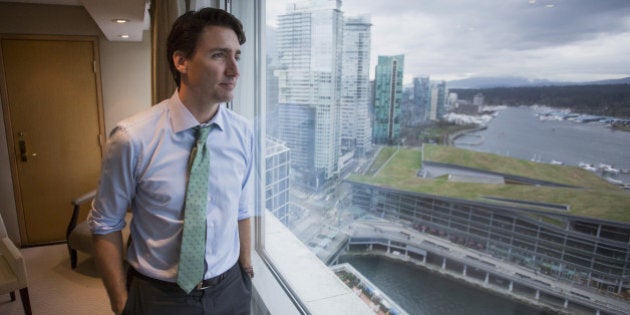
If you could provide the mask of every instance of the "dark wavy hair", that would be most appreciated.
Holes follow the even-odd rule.
[[[196,50],[198,39],[206,26],[220,26],[232,29],[236,34],[240,45],[244,44],[246,40],[242,24],[235,16],[223,10],[214,8],[204,8],[197,11],[190,11],[177,18],[173,25],[167,40],[167,58],[171,72],[178,88],[180,87],[181,76],[179,72],[175,67],[172,57],[175,51],[181,51],[188,58],[192,56]]]

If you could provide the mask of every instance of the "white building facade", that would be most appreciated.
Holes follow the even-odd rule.
[[[372,134],[371,119],[369,109],[370,103],[370,84],[369,80],[371,37],[371,25],[369,16],[365,15],[354,17],[344,17],[343,47],[342,86],[341,115],[341,136],[342,152],[346,153],[355,150],[355,156],[361,157],[372,150]]]
[[[343,32],[343,16],[340,10],[341,0],[307,0],[288,4],[286,13],[278,16],[278,32],[277,36],[278,68],[274,73],[278,80],[278,110],[282,111],[282,106],[307,106],[313,108],[315,113],[313,137],[305,136],[303,141],[286,141],[293,154],[294,168],[302,174],[306,185],[318,189],[325,182],[331,179],[339,172],[338,161],[341,151],[341,133],[340,128],[341,108],[341,67]],[[297,124],[293,122],[279,120],[280,128],[279,137],[284,140],[283,126]],[[301,150],[290,146],[306,146],[314,149]],[[297,161],[312,161],[311,165],[302,165]],[[312,154],[312,158],[297,156],[300,154]],[[308,138],[313,139],[314,143],[304,143]]]

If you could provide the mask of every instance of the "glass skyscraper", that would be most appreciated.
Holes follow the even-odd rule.
[[[436,84],[437,96],[437,118],[441,120],[446,113],[447,96],[448,92],[446,86],[446,82],[444,81],[440,81],[440,82]]]
[[[268,137],[266,139],[266,148],[265,161],[266,165],[265,188],[265,207],[279,219],[286,226],[290,225],[289,197],[290,183],[290,150],[281,142]]]
[[[370,84],[369,80],[370,62],[371,28],[370,17],[365,15],[356,17],[345,17],[344,21],[342,83],[341,127],[342,153],[355,151],[355,156],[363,156],[372,149],[372,133],[369,109],[370,103]]]
[[[342,1],[318,0],[308,0],[289,4],[286,13],[278,16],[278,32],[277,36],[278,68],[274,73],[278,78],[278,87],[279,137],[286,142],[292,152],[293,165],[308,185],[317,190],[327,181],[333,178],[339,171],[338,163],[341,142],[340,129],[342,36],[343,32],[343,17],[340,9]],[[313,124],[313,136],[304,134],[300,137],[293,135],[293,139],[286,138],[298,122],[291,121],[298,111],[300,117],[314,116],[306,118],[309,125]],[[294,109],[282,108],[286,106]]]
[[[403,90],[402,85],[403,81],[404,55],[398,55],[394,56],[379,56],[375,74],[374,101],[374,113],[373,136],[374,142],[378,144],[397,144],[400,140],[400,124],[401,106]]]
[[[423,122],[427,121],[430,107],[430,101],[431,97],[430,88],[430,79],[427,75],[422,77],[415,77],[413,80],[413,100],[412,121],[412,125],[416,125]]]

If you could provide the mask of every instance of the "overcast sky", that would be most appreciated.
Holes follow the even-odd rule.
[[[409,83],[414,76],[427,75],[436,80],[451,80],[471,77],[510,76],[575,82],[630,77],[630,0],[382,0],[344,0],[341,8],[345,15],[370,14],[372,23],[372,54],[370,67],[373,73],[378,55],[405,54],[405,83]],[[275,25],[275,15],[285,13],[285,5],[292,0],[267,0],[267,24]]]

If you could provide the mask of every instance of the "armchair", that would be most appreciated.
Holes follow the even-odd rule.
[[[28,291],[28,286],[25,262],[20,252],[12,241],[8,237],[2,217],[0,215],[0,293],[10,293],[11,301],[16,301],[15,290],[19,290],[25,314],[30,315],[32,313]]]
[[[93,190],[80,196],[72,201],[73,209],[72,215],[68,225],[66,235],[68,251],[70,256],[71,268],[75,269],[77,265],[77,251],[93,255],[94,251],[92,243],[92,235],[87,223],[84,219],[79,222],[80,210],[82,205],[87,202],[92,201],[96,194],[96,190]],[[131,214],[128,212],[125,218],[126,224],[125,228],[122,231],[123,240],[127,241],[129,237],[129,225],[131,218]],[[126,249],[125,245],[122,249]]]

